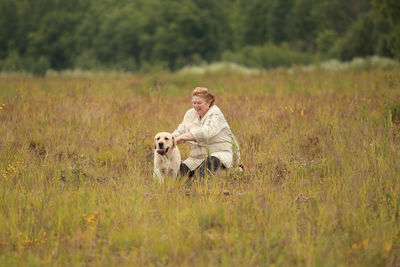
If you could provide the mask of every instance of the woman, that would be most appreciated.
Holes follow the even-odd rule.
[[[192,100],[193,108],[187,111],[182,122],[172,134],[175,136],[175,143],[189,142],[191,146],[191,150],[189,158],[184,161],[180,166],[180,174],[185,177],[189,172],[189,178],[199,177],[203,178],[206,173],[210,172],[214,173],[219,169],[231,168],[239,162],[240,158],[240,154],[239,147],[233,134],[224,116],[219,108],[214,104],[215,98],[213,94],[207,88],[197,87],[192,91]]]

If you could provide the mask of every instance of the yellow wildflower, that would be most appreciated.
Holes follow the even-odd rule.
[[[391,250],[392,249],[392,245],[385,242],[384,246],[384,250],[387,252]]]

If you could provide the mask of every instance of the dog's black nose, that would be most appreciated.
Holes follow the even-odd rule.
[[[161,142],[158,143],[160,149],[164,148],[163,147],[163,143]]]

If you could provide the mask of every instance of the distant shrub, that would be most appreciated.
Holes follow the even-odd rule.
[[[33,74],[42,76],[46,74],[47,71],[50,67],[50,63],[48,58],[43,56],[38,58],[28,57],[22,57],[17,51],[13,51],[8,57],[0,62],[0,70],[7,72],[28,72]]]
[[[384,69],[388,70],[391,69],[399,69],[400,65],[396,60],[391,59],[377,56],[370,56],[372,57],[360,58],[355,58],[350,61],[343,62],[335,59],[328,60],[317,65],[311,65],[303,67],[304,70],[309,70],[311,71],[317,68],[324,70],[331,71],[358,70]]]
[[[301,53],[284,46],[277,46],[273,44],[268,44],[261,46],[248,46],[236,52],[225,52],[223,55],[223,61],[229,61],[244,65],[244,66],[267,69],[282,66],[300,65],[309,64],[313,62],[314,58],[312,54]]]
[[[235,63],[223,62],[215,62],[217,63],[207,64],[202,64],[198,66],[186,66],[180,70],[179,69],[178,73],[187,74],[195,74],[216,73],[231,73],[252,74],[256,74],[260,73],[260,69],[250,68]]]
[[[378,52],[376,48],[378,44],[380,38],[377,33],[374,29],[374,24],[372,20],[369,16],[365,16],[360,19],[349,28],[345,35],[341,38],[331,39],[335,42],[329,50],[325,51],[329,57],[347,61],[357,57],[364,57],[376,54]]]
[[[0,69],[3,71],[11,72],[20,71],[23,69],[23,59],[19,54],[17,51],[13,51],[9,53],[8,57],[3,60],[0,61]]]
[[[37,60],[35,60],[31,61],[30,66],[28,66],[28,70],[32,73],[36,75],[43,76],[45,75],[48,69],[50,69],[50,63],[48,58],[46,57],[41,57]]]
[[[332,47],[337,37],[335,32],[331,30],[327,30],[320,32],[317,37],[316,41],[318,49],[318,51],[322,54],[327,54]]]
[[[142,61],[141,63],[140,72],[145,73],[159,73],[168,70],[168,64],[167,62],[159,61],[161,62],[150,63],[146,61]]]
[[[97,70],[101,69],[102,64],[101,63],[97,58],[92,50],[84,50],[79,56],[75,58],[74,63],[74,68],[84,70]]]

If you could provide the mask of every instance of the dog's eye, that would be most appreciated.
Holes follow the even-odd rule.
[[[160,137],[159,137],[155,140],[160,140]]]
[[[169,138],[165,137],[165,140],[169,140]]]

